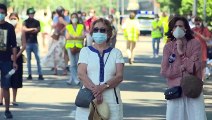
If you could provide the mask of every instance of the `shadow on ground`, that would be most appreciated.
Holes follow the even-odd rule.
[[[74,120],[73,117],[66,113],[71,113],[69,112],[75,108],[75,106],[71,103],[66,103],[48,104],[41,104],[23,103],[19,103],[19,106],[17,107],[12,107],[13,111],[13,113],[12,111],[14,117],[13,120],[49,120]],[[3,119],[3,112],[0,117],[1,120]]]

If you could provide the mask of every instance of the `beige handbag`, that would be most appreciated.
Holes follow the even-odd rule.
[[[100,103],[102,104],[97,104],[97,102],[95,98],[90,104],[89,109],[90,109],[90,113],[88,119],[91,120],[109,120],[110,116],[110,112],[108,104],[105,102]]]

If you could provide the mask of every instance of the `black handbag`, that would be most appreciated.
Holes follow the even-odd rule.
[[[79,91],[75,100],[75,105],[78,107],[89,108],[89,105],[91,101],[95,98],[93,95],[92,91],[90,89],[86,88],[81,88]]]
[[[175,98],[180,98],[182,93],[182,89],[181,86],[175,86],[177,87],[173,87],[168,89],[164,92],[165,98],[166,100],[177,99]]]

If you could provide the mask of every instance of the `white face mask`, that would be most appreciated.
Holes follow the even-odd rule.
[[[176,39],[183,38],[185,36],[185,32],[182,28],[178,27],[174,30],[173,35]]]
[[[10,20],[10,23],[14,26],[16,26],[18,22],[18,20]]]
[[[72,18],[72,23],[77,23],[78,21],[78,19],[76,18]]]

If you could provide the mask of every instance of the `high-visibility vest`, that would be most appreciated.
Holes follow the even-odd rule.
[[[78,37],[83,35],[84,30],[84,26],[81,24],[77,24],[76,31],[75,30],[72,24],[70,24],[66,26],[67,32],[72,36]],[[65,47],[66,49],[71,48],[77,47],[78,48],[82,48],[83,46],[83,40],[79,40],[75,39],[77,40],[66,40],[66,44]]]
[[[164,33],[163,34],[163,41],[166,43],[168,39],[166,35],[164,34],[168,32],[168,28],[169,18],[168,16],[163,17],[162,15],[160,18],[160,20],[162,24]]]
[[[161,29],[162,29],[162,23],[160,21],[156,21],[155,20],[152,23],[153,30],[151,31],[151,36],[152,36],[152,38],[161,38],[162,37],[162,32]],[[158,29],[157,27],[159,27]],[[156,29],[157,28],[157,29]]]
[[[126,40],[131,41],[132,41],[136,42],[139,38],[139,26],[138,28],[139,24],[139,23],[137,19],[132,19],[134,20],[129,19],[127,20],[126,21],[126,22],[123,27],[124,31],[124,36]]]

